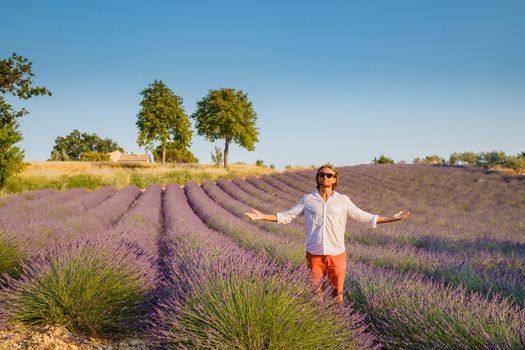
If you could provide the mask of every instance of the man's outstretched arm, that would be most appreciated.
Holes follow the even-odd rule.
[[[377,220],[377,224],[387,223],[392,222],[403,220],[407,218],[410,214],[410,212],[406,211],[401,211],[396,214],[392,216],[388,217],[385,217],[379,216]]]
[[[254,209],[250,208],[250,212],[246,212],[245,215],[246,215],[252,220],[264,220],[268,221],[277,222],[277,218],[276,214],[265,214],[258,211]]]

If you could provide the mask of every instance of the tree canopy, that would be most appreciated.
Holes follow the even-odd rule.
[[[394,160],[381,154],[381,155],[379,158],[379,159],[376,157],[371,161],[375,164],[393,164],[395,163]]]
[[[32,63],[22,56],[12,53],[11,57],[0,60],[0,188],[2,188],[9,177],[23,169],[23,165],[24,151],[15,145],[22,140],[22,135],[19,129],[19,119],[28,113],[25,109],[16,110],[6,101],[6,95],[11,95],[20,99],[26,100],[34,96],[43,95],[51,95],[51,92],[44,87],[32,87],[33,81]]]
[[[420,158],[418,157],[414,159],[413,163],[416,164],[445,164],[446,162],[446,160],[438,155],[434,155],[436,154],[428,156],[427,156],[424,158]]]
[[[68,135],[64,137],[57,137],[55,140],[55,145],[51,153],[50,160],[62,161],[73,160],[104,160],[107,158],[103,156],[93,156],[93,153],[104,154],[117,150],[123,152],[123,148],[119,146],[116,142],[108,138],[100,138],[97,134],[81,133],[75,129]]]
[[[224,156],[224,167],[228,166],[228,156],[229,144],[233,142],[250,151],[255,150],[255,145],[258,141],[258,129],[256,126],[257,116],[246,94],[241,90],[236,90],[229,88],[223,88],[216,90],[210,90],[208,94],[202,100],[197,103],[197,110],[191,117],[195,119],[198,134],[204,136],[209,141],[214,142],[220,139],[225,139]]]
[[[156,80],[140,93],[143,98],[140,105],[142,107],[138,114],[138,118],[136,124],[139,130],[137,142],[141,146],[146,146],[146,148],[153,151],[156,145],[160,145],[162,151],[161,161],[164,166],[166,158],[166,148],[169,141],[174,142],[174,146],[181,152],[187,151],[191,143],[192,132],[191,128],[191,124],[184,110],[182,103],[182,98],[176,95],[161,81]]]

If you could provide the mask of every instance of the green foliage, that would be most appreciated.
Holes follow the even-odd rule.
[[[511,156],[507,158],[505,162],[505,166],[512,169],[516,174],[518,174],[523,171],[525,171],[525,158],[519,155],[517,156]]]
[[[413,162],[415,164],[442,164],[446,163],[445,159],[437,155],[429,155],[431,156],[427,156],[424,158],[415,158]]]
[[[84,153],[97,153],[102,154],[111,152],[117,150],[123,152],[124,150],[115,142],[108,138],[100,138],[97,134],[81,133],[75,129],[70,134],[65,137],[57,137],[55,140],[55,145],[51,153],[50,160],[58,161],[77,160],[88,160],[82,158]],[[93,157],[91,154],[86,157]]]
[[[176,95],[161,81],[156,80],[140,93],[143,98],[140,104],[142,108],[139,112],[136,124],[139,130],[137,142],[141,146],[145,146],[149,150],[153,150],[156,144],[160,145],[162,152],[162,164],[165,164],[165,153],[168,141],[172,141],[177,145],[175,148],[182,151],[187,157],[188,153],[183,151],[188,149],[191,143],[192,132],[191,125],[182,105],[182,98]]]
[[[182,163],[198,163],[199,161],[193,154],[191,151],[184,147],[181,147],[178,143],[174,142],[167,142],[166,145],[165,162]],[[162,161],[162,145],[158,145],[152,152],[155,162]]]
[[[456,153],[452,153],[449,158],[449,164],[454,165],[460,164],[467,165],[472,165],[472,166],[476,165],[478,158],[478,154],[474,152],[470,151],[468,152]]]
[[[4,187],[7,180],[13,175],[21,171],[24,167],[23,160],[24,156],[24,152],[15,145],[22,140],[22,135],[19,130],[19,126],[18,119],[24,116],[28,112],[24,109],[16,111],[6,100],[5,95],[8,94],[25,100],[37,95],[52,95],[45,87],[32,87],[33,79],[34,75],[31,69],[32,63],[23,57],[13,53],[9,58],[0,60],[0,168],[0,188]]]
[[[374,159],[371,161],[375,164],[393,164],[395,163],[393,159],[387,157],[382,154],[381,155],[378,160],[375,156]]]
[[[13,175],[23,170],[24,166],[23,160],[25,152],[15,145],[22,140],[22,135],[19,131],[18,127],[19,127],[17,120],[14,118],[4,118],[4,116],[10,112],[6,112],[2,109],[1,96],[0,99],[0,188],[4,187],[8,179]]]
[[[19,251],[15,246],[7,241],[5,241],[0,238],[0,276],[6,273],[13,277],[18,277],[17,269],[20,265],[20,264],[24,259],[23,255]]]
[[[505,153],[501,151],[492,151],[490,152],[482,152],[478,154],[478,159],[477,157],[476,165],[483,167],[487,169],[493,166],[506,164],[505,163],[507,157]]]
[[[16,176],[9,179],[5,186],[6,193],[17,193],[42,189],[49,188],[60,190],[66,190],[76,188],[96,189],[101,187],[110,185],[114,186],[116,185],[115,181],[110,179],[107,181],[100,177],[87,174],[81,174],[77,175],[64,175],[51,180],[46,177],[38,178],[23,178]]]
[[[503,151],[492,151],[490,152],[482,152],[478,153],[472,152],[452,153],[449,158],[449,164],[454,165],[460,164],[462,165],[466,164],[469,165],[482,167],[486,169],[499,166],[512,169],[517,174],[525,170],[525,152],[521,152],[514,156],[507,156]]]
[[[92,162],[103,161],[110,161],[110,157],[108,153],[88,152],[83,152],[81,156],[81,161],[88,161]]]
[[[256,161],[255,165],[260,167],[264,167],[267,165],[265,165],[263,160],[256,160]]]
[[[223,161],[223,159],[224,155],[221,147],[215,146],[214,150],[211,154],[211,158],[212,162],[216,165],[220,165]]]
[[[258,141],[258,130],[256,127],[257,116],[246,94],[241,90],[237,91],[230,88],[223,88],[216,90],[210,90],[207,96],[197,103],[197,110],[191,117],[195,119],[198,134],[204,136],[209,142],[214,142],[220,139],[225,139],[224,156],[224,168],[228,166],[229,144],[233,142],[250,151],[255,150],[255,145]]]

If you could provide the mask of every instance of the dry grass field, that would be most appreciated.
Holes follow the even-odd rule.
[[[231,164],[228,169],[218,166],[202,164],[167,164],[163,167],[156,163],[138,164],[118,164],[106,162],[33,162],[28,165],[23,172],[11,178],[0,195],[49,188],[64,190],[75,188],[95,189],[105,186],[111,186],[121,189],[130,185],[135,185],[141,188],[145,188],[154,183],[164,186],[169,183],[174,183],[184,184],[191,180],[199,182],[206,180],[215,181],[222,178],[246,177],[252,175],[270,174],[275,171],[270,168],[244,164]]]

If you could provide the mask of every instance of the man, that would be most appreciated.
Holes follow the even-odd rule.
[[[274,214],[264,214],[252,208],[246,215],[253,220],[263,220],[277,222],[281,224],[287,224],[300,215],[305,215],[306,237],[306,258],[312,281],[322,287],[322,281],[327,273],[330,286],[333,288],[332,294],[338,302],[342,302],[342,294],[346,270],[346,257],[344,239],[347,218],[349,217],[359,222],[369,223],[374,229],[379,224],[397,221],[406,219],[410,213],[403,211],[389,217],[384,217],[366,212],[360,209],[346,196],[335,191],[338,183],[337,171],[331,164],[325,164],[318,169],[316,177],[317,191],[305,195],[298,204],[287,211]]]

